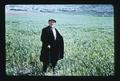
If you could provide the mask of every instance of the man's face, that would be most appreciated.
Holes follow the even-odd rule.
[[[51,27],[55,27],[56,23],[54,21],[50,21],[48,22]]]

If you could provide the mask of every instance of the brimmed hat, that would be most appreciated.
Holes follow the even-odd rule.
[[[49,19],[48,22],[53,21],[56,23],[56,20],[54,19]]]

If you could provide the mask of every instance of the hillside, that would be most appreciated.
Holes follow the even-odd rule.
[[[7,5],[6,8],[7,13],[9,11],[22,11],[29,12],[40,13],[38,12],[47,13],[59,13],[72,14],[77,15],[81,14],[84,15],[82,14],[86,15],[85,14],[89,15],[100,16],[113,16],[113,6],[111,5]]]

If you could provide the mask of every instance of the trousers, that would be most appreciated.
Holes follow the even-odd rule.
[[[51,65],[52,69],[53,67],[53,72],[57,63],[57,60],[54,61],[50,61],[52,62],[46,61],[44,61],[43,64],[42,71],[45,72],[46,72],[49,65],[50,63]]]

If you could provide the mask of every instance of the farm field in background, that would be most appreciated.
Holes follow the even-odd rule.
[[[55,18],[57,21],[57,27],[56,27],[63,37],[64,39],[64,59],[60,60],[57,65],[56,67],[57,73],[54,75],[59,76],[105,76],[114,75],[114,21],[113,17],[102,17],[86,15],[78,15],[64,14],[44,13],[26,13],[18,11],[14,12],[6,13],[5,19],[5,23],[6,35],[5,33],[6,41],[6,74],[9,75],[15,75],[15,76],[24,74],[29,73],[30,76],[41,76],[42,64],[39,59],[42,43],[40,40],[42,28],[48,26],[47,22],[49,18]],[[53,75],[51,70],[49,67],[47,72],[46,75],[51,76]]]

